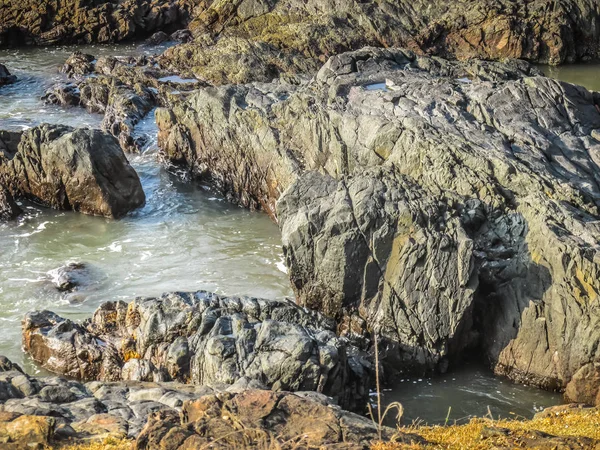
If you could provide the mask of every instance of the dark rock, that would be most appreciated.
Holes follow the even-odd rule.
[[[91,74],[94,70],[94,65],[95,57],[89,54],[85,54],[79,51],[75,51],[67,60],[61,69],[61,73],[63,73],[70,77],[81,76]]]
[[[171,34],[170,39],[170,40],[175,41],[181,43],[185,43],[189,42],[193,40],[193,36],[190,30],[186,29],[182,29],[175,32]]]
[[[167,41],[169,41],[170,37],[168,34],[162,31],[160,31],[155,33],[151,36],[145,41],[145,44],[150,45],[158,45],[163,43]]]
[[[7,189],[0,185],[0,222],[3,222],[13,220],[19,216],[22,212],[21,208],[17,205],[13,198],[11,194]]]
[[[145,198],[138,176],[127,160],[115,139],[111,136],[99,130],[79,129],[56,125],[42,125],[20,133],[10,132],[0,132],[0,183],[5,185],[14,197],[23,197],[57,209],[72,210],[88,214],[112,217],[119,217],[144,204]]]
[[[277,301],[249,298],[222,297],[201,291],[193,294],[169,294],[161,298],[137,299],[128,305],[124,303],[106,303],[97,310],[91,320],[81,325],[63,319],[48,311],[29,313],[23,321],[23,340],[25,350],[38,362],[51,371],[84,380],[119,380],[162,381],[177,380],[202,385],[213,383],[233,384],[253,380],[275,390],[315,390],[336,398],[340,404],[348,408],[363,408],[368,396],[370,368],[357,349],[335,335],[333,322],[315,313],[308,312],[289,301]],[[155,401],[164,394],[155,392],[142,399]]]
[[[0,64],[0,86],[11,84],[17,81],[17,77],[13,75],[11,75],[7,68],[4,65]]]

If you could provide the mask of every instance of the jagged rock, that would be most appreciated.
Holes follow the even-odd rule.
[[[95,57],[89,54],[85,54],[79,51],[76,51],[67,59],[60,71],[70,77],[81,76],[91,74],[94,70],[94,65]]]
[[[542,63],[557,64],[598,58],[600,32],[596,24],[600,16],[600,6],[594,0],[566,0],[549,5],[548,0],[519,1],[482,0],[449,4],[442,1],[385,0],[380,2],[321,0],[312,3],[296,0],[278,1],[247,0],[236,2],[207,2],[205,7],[198,7],[189,26],[196,37],[194,41],[168,49],[160,58],[161,65],[179,71],[194,73],[197,78],[220,84],[266,81],[279,76],[291,77],[295,75],[314,71],[331,56],[366,46],[408,48],[418,53],[466,60],[473,58],[493,59],[520,58]]]
[[[17,77],[13,75],[11,75],[7,68],[2,64],[0,64],[0,86],[1,86],[14,83],[17,79]]]
[[[113,137],[99,130],[75,129],[65,126],[44,124],[22,132],[0,132],[0,183],[6,186],[13,196],[26,198],[53,208],[78,211],[87,214],[119,217],[144,204],[145,198],[139,178]]]
[[[263,208],[281,223],[286,260],[299,303],[336,315],[345,334],[377,327],[398,332],[383,361],[389,373],[419,365],[432,354],[442,355],[457,344],[446,332],[436,348],[442,301],[446,297],[449,305],[472,306],[450,311],[450,326],[461,330],[458,348],[474,343],[499,374],[548,389],[565,389],[577,371],[587,364],[599,362],[600,316],[593,307],[600,291],[598,242],[600,142],[595,137],[600,126],[600,96],[581,87],[542,77],[536,69],[521,61],[495,63],[476,60],[453,62],[400,50],[367,49],[332,57],[308,85],[294,86],[276,83],[201,89],[157,113],[160,144],[168,160],[198,176],[211,179],[234,200],[246,206]],[[406,182],[435,204],[447,203],[447,219],[460,218],[460,225],[450,229],[445,221],[419,224],[418,217],[439,217],[435,207],[425,213],[413,205],[409,241],[395,247],[401,254],[387,256],[396,229],[404,229],[395,211],[384,200],[404,193]],[[312,169],[338,180],[337,188],[312,186]],[[574,391],[595,392],[596,376],[583,376],[591,385]],[[437,248],[444,249],[451,262],[439,265]],[[397,292],[389,287],[407,282],[416,289]],[[392,305],[393,314],[377,316],[379,305]],[[435,233],[447,233],[447,246],[439,245]],[[423,247],[412,259],[402,251]],[[423,309],[400,312],[407,303]],[[474,291],[472,303],[463,294],[467,288]],[[406,313],[406,323],[388,323]],[[275,203],[278,199],[283,210],[276,215]],[[389,342],[393,335],[384,331],[382,339]],[[442,357],[435,368],[446,370]],[[345,186],[358,190],[344,196]],[[421,227],[427,236],[416,239]],[[422,282],[409,278],[422,273]],[[394,173],[383,181],[382,173]]]
[[[0,4],[0,46],[47,45],[105,43],[144,38],[159,30],[164,30],[170,32],[183,27],[189,22],[191,12],[198,2],[197,0],[128,0],[116,2],[112,0],[96,0],[92,2],[76,0],[69,0],[58,2],[39,2],[33,3],[10,0]]]
[[[472,341],[472,317],[477,279],[472,260],[473,242],[461,221],[461,211],[450,199],[431,194],[412,182],[393,167],[379,167],[338,182],[330,176],[311,172],[302,177],[287,191],[278,204],[278,214],[282,219],[283,244],[292,283],[304,304],[339,319],[343,333],[364,336],[374,332],[380,337],[379,348],[389,370],[414,371],[445,369]]]
[[[264,448],[265,439],[279,448],[288,449],[298,445],[309,448],[316,447],[327,447],[352,450],[369,448],[370,443],[379,437],[388,440],[395,434],[398,442],[418,444],[424,442],[420,437],[406,433],[396,433],[393,429],[383,426],[379,435],[376,426],[365,417],[343,411],[323,396],[305,393],[299,394],[258,390],[252,390],[234,394],[224,394],[208,396],[186,402],[180,415],[167,412],[153,413],[136,441],[136,449],[142,450],[160,448],[171,450],[205,447],[216,441],[221,448]]]
[[[25,350],[47,370],[84,380],[175,380],[197,384],[246,382],[257,381],[274,390],[314,390],[335,397],[345,408],[363,408],[368,396],[370,370],[369,364],[357,349],[335,335],[333,322],[317,314],[304,310],[290,301],[278,301],[248,298],[222,297],[201,291],[193,294],[169,294],[159,298],[137,299],[128,305],[122,302],[103,304],[89,321],[79,325],[47,311],[29,313],[23,321],[23,340]]]
[[[12,220],[19,216],[22,212],[21,208],[17,205],[9,191],[7,189],[0,185],[0,222],[3,222]]]

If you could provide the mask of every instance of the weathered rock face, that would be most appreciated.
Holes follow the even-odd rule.
[[[0,5],[0,46],[107,43],[146,37],[158,30],[172,31],[184,27],[189,20],[191,11],[199,1],[193,0],[127,0],[123,1],[107,0],[71,0],[61,1],[53,0],[41,2],[21,2],[14,0],[7,0]]]
[[[301,177],[282,198],[278,206],[278,214],[283,218],[282,232],[290,278],[299,298],[305,305],[340,319],[343,334],[365,336],[371,332],[380,336],[380,346],[388,369],[415,370],[446,368],[472,340],[472,315],[478,278],[473,270],[473,242],[461,220],[461,209],[450,199],[430,194],[404,177],[393,167],[370,169],[350,179],[337,182],[330,176],[313,172]]]
[[[1,86],[14,83],[17,79],[17,77],[13,75],[11,75],[7,68],[4,65],[0,64],[0,86]]]
[[[207,396],[187,402],[183,406],[181,415],[165,412],[159,412],[151,415],[136,442],[136,449],[142,450],[158,448],[173,450],[204,447],[218,441],[219,448],[264,448],[265,444],[284,449],[301,447],[312,448],[332,447],[347,450],[356,450],[369,448],[371,442],[379,437],[374,424],[364,417],[349,413],[332,404],[326,397],[312,393],[279,393],[262,390],[252,390],[233,394]],[[420,437],[402,432],[397,434],[398,442],[415,443],[424,442]],[[393,429],[382,427],[382,439],[389,439],[396,433]]]
[[[181,79],[169,72],[157,68],[153,57],[125,58],[103,57],[96,60],[93,56],[75,52],[68,59],[61,70],[75,80],[71,82],[57,84],[48,89],[42,99],[45,103],[67,106],[81,106],[91,112],[105,114],[101,128],[117,138],[122,149],[126,152],[139,152],[143,146],[142,140],[133,137],[135,127],[157,104],[166,103],[165,97],[170,91],[177,92],[189,90],[202,84],[198,81]]]
[[[3,222],[12,220],[19,216],[22,212],[21,208],[17,205],[9,191],[7,189],[0,185],[0,222]]]
[[[333,322],[315,313],[308,312],[289,301],[273,301],[249,298],[226,298],[200,291],[194,294],[170,294],[157,299],[137,299],[128,305],[124,303],[106,303],[98,309],[91,320],[81,325],[63,319],[48,311],[29,313],[23,321],[24,349],[42,366],[54,372],[85,380],[177,380],[201,385],[218,382],[232,384],[241,380],[256,380],[275,390],[314,390],[336,398],[346,408],[363,408],[367,400],[369,385],[369,365],[357,349],[335,335]]]
[[[304,1],[292,0],[265,1],[261,0],[247,0],[232,2],[209,2],[197,8],[189,26],[196,36],[195,42],[168,49],[161,58],[161,65],[179,70],[191,71],[199,78],[218,84],[268,81],[277,76],[311,72],[333,55],[367,46],[384,47],[406,47],[418,53],[462,59],[477,58],[492,59],[517,58],[553,64],[598,58],[600,31],[597,25],[600,17],[600,6],[593,0],[567,0],[550,4],[547,0],[519,1],[482,0],[453,2],[421,0],[389,0],[377,2],[325,0]]]
[[[287,262],[299,302],[339,317],[342,332],[378,331],[387,342],[386,364],[391,371],[417,365],[445,370],[444,356],[476,342],[498,373],[550,389],[564,389],[582,367],[599,361],[598,272],[600,230],[597,225],[599,201],[600,97],[580,87],[545,78],[524,62],[489,63],[476,60],[459,62],[417,56],[407,51],[367,49],[331,58],[308,85],[296,87],[277,83],[203,89],[157,113],[162,148],[170,162],[213,180],[242,205],[262,207],[280,221]],[[585,392],[595,392],[597,377],[587,372],[576,379],[591,386]],[[279,213],[273,207],[279,197]],[[315,169],[326,176],[310,174]]]
[[[167,383],[135,382],[90,382],[85,384],[57,377],[30,377],[4,357],[0,357],[0,441],[2,448],[20,450],[35,445],[49,447],[56,445],[124,438],[136,439],[135,449],[161,448],[168,449],[197,448],[216,438],[222,438],[222,448],[247,441],[249,447],[264,441],[265,436],[272,435],[285,448],[286,440],[308,439],[307,443],[318,445],[330,444],[342,449],[362,449],[379,434],[370,419],[343,410],[324,395],[313,392],[274,392],[238,383],[234,385],[197,386],[173,382]],[[382,436],[388,439],[394,434],[403,442],[422,442],[421,437],[383,427]],[[231,428],[246,432],[237,434]]]
[[[145,203],[145,197],[139,178],[112,136],[98,130],[74,129],[66,126],[42,125],[23,132],[0,132],[0,183],[5,185],[14,197],[22,197],[57,209],[72,210],[88,214],[112,217],[120,217]]]

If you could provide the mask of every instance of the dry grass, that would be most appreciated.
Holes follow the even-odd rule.
[[[55,450],[134,450],[134,441],[126,439],[120,439],[108,438],[103,441],[95,442],[72,444],[67,444],[56,447],[55,446]]]
[[[482,450],[504,445],[511,446],[504,436],[496,436],[492,438],[482,439],[482,432],[485,427],[505,428],[511,431],[511,437],[522,437],[533,431],[537,431],[557,436],[586,437],[600,440],[600,409],[570,410],[553,416],[526,421],[510,420],[474,419],[467,424],[463,425],[437,426],[410,426],[398,428],[400,433],[410,433],[418,435],[429,443],[425,445],[414,445],[408,446],[394,441],[374,443],[371,450],[429,449],[468,450]]]

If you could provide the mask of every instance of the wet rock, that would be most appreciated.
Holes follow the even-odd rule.
[[[53,283],[59,291],[72,291],[80,287],[90,283],[90,279],[91,275],[89,267],[85,263],[72,262],[51,271],[49,271],[48,275]]]
[[[73,77],[81,76],[91,74],[94,70],[94,65],[95,57],[89,54],[85,54],[79,51],[75,51],[66,61],[62,67],[61,72],[72,78]]]
[[[29,313],[23,321],[23,340],[26,351],[48,370],[83,380],[119,380],[162,381],[176,380],[201,385],[216,383],[230,384],[257,381],[274,390],[314,390],[333,397],[343,406],[349,408],[363,408],[368,395],[370,369],[369,364],[357,349],[335,335],[333,322],[319,315],[300,308],[290,301],[277,301],[249,298],[223,297],[201,291],[193,294],[169,294],[159,298],[137,299],[128,305],[122,302],[103,304],[95,313],[92,319],[80,325],[46,311]],[[164,396],[164,392],[157,390],[139,393],[139,400],[157,402]]]
[[[1,86],[14,83],[17,79],[17,77],[13,75],[11,75],[7,68],[4,65],[0,64],[0,86]]]
[[[160,31],[155,33],[146,40],[145,43],[147,45],[158,45],[170,40],[170,36],[166,33],[162,31]]]
[[[139,178],[129,163],[113,137],[99,130],[75,129],[65,126],[44,124],[21,133],[9,132],[0,132],[0,183],[4,184],[14,197],[22,197],[57,209],[78,211],[87,214],[118,218],[144,204],[145,198]]]
[[[0,185],[0,222],[3,222],[13,220],[19,216],[22,212],[21,208],[17,205],[13,198],[11,194],[7,189]]]
[[[346,335],[358,334],[365,346],[372,346],[364,330],[381,330],[380,338],[387,343],[383,362],[387,373],[424,366],[443,371],[471,345],[477,346],[499,375],[549,389],[564,390],[580,368],[599,362],[600,316],[592,306],[598,300],[600,191],[598,181],[600,144],[593,131],[600,128],[599,96],[581,87],[546,78],[525,62],[510,60],[500,63],[473,60],[461,62],[418,56],[406,50],[366,49],[332,57],[307,85],[293,86],[280,82],[204,88],[157,112],[160,145],[169,162],[213,183],[239,204],[266,210],[280,222],[289,273],[299,302],[339,318],[339,330]],[[406,196],[406,183],[424,199],[424,203]],[[406,213],[394,210],[397,197]],[[588,372],[582,380],[595,380]],[[326,174],[320,179],[309,171]]]

